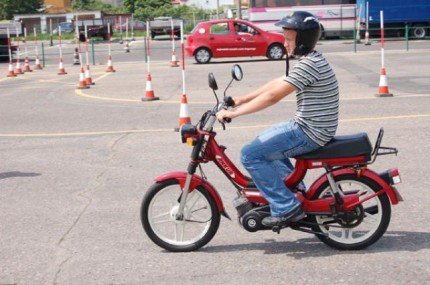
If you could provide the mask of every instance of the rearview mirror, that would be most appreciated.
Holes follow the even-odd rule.
[[[213,73],[211,71],[208,76],[209,86],[213,91],[218,90],[218,88],[216,80]]]
[[[241,68],[238,64],[234,64],[236,65],[233,65],[232,72],[232,77],[237,81],[238,81],[242,80],[243,76],[243,73]]]

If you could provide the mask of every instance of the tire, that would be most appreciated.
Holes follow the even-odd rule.
[[[280,44],[273,44],[271,45],[270,45],[267,51],[267,58],[271,60],[278,60],[282,59],[285,53],[285,51],[284,47]]]
[[[329,246],[341,250],[361,250],[373,244],[382,237],[389,225],[391,214],[391,205],[388,196],[384,193],[364,202],[361,207],[354,208],[356,216],[362,214],[362,218],[357,218],[348,225],[339,223],[329,215],[317,215],[309,217],[312,222],[319,224],[313,228],[314,231],[325,234],[326,236],[317,234],[316,236],[323,242]],[[350,174],[346,174],[335,177],[335,180],[339,188],[344,194],[353,193],[358,193],[361,200],[381,190],[381,187],[375,182],[365,177],[360,177]],[[329,184],[326,182],[317,189],[311,200],[315,200],[319,198],[332,196]]]
[[[204,64],[210,62],[212,55],[209,49],[205,48],[200,48],[195,51],[194,55],[196,62],[200,64]]]
[[[141,205],[141,221],[144,229],[149,238],[157,245],[169,251],[176,252],[187,252],[196,250],[204,246],[213,238],[217,231],[220,223],[220,215],[215,200],[203,186],[199,186],[193,191],[188,194],[187,201],[184,210],[185,220],[181,221],[176,220],[175,215],[179,205],[179,201],[182,191],[178,182],[175,178],[165,181],[153,184],[145,195]]]
[[[413,26],[412,29],[412,37],[416,39],[423,39],[427,36],[428,32],[427,29],[421,26]]]

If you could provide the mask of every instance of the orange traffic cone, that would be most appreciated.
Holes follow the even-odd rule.
[[[21,67],[20,60],[18,57],[17,59],[15,71],[15,74],[24,74],[24,73]]]
[[[27,55],[25,58],[24,72],[32,72],[31,67],[30,69],[28,57]]]
[[[179,129],[182,125],[186,124],[190,124],[191,122],[190,116],[189,113],[189,109],[188,107],[186,94],[183,94],[181,100],[179,118]]]
[[[112,57],[113,56],[109,55],[108,60],[106,72],[115,72],[115,71],[112,64]]]
[[[150,101],[159,100],[159,97],[155,97],[154,94],[154,92],[152,88],[152,78],[150,73],[148,72],[147,76],[146,87],[145,97],[142,98],[142,101]]]
[[[171,67],[177,67],[179,66],[178,62],[176,58],[176,52],[174,49],[172,52]]]
[[[37,70],[42,70],[42,65],[41,67],[39,56],[36,56],[35,61],[35,65],[34,69]]]
[[[381,70],[380,80],[379,85],[378,94],[377,92],[376,96],[383,97],[390,97],[394,95],[390,93],[389,90],[387,83],[386,76],[386,72],[384,67],[382,67]]]
[[[81,65],[79,77],[80,81],[79,79],[79,84],[77,88],[80,89],[86,89],[90,88],[86,83],[84,70],[82,66]]]
[[[62,57],[61,59],[60,57],[59,64],[59,69],[57,73],[58,75],[62,75],[67,74],[67,73],[64,68],[63,61]]]
[[[15,77],[17,76],[14,71],[13,68],[13,64],[11,60],[9,62],[9,70],[7,76],[8,77]]]
[[[75,48],[74,55],[73,65],[80,65],[79,55],[78,50],[78,48]]]
[[[92,85],[96,84],[92,81],[90,70],[90,66],[88,65],[86,66],[85,75],[85,80],[87,85]]]

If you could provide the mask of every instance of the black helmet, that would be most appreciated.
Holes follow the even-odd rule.
[[[313,50],[317,42],[320,37],[320,25],[318,20],[315,16],[310,13],[303,11],[296,11],[290,16],[286,16],[279,21],[274,25],[287,29],[295,30],[297,32],[296,41],[296,49],[292,52],[296,55],[305,55]]]

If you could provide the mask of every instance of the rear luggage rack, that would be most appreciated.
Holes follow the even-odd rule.
[[[385,129],[381,128],[376,141],[375,146],[371,155],[372,157],[372,159],[370,163],[368,164],[371,164],[375,162],[377,156],[383,155],[396,154],[396,156],[398,152],[397,148],[389,147],[385,147],[381,146],[382,139],[384,134],[384,130]]]

